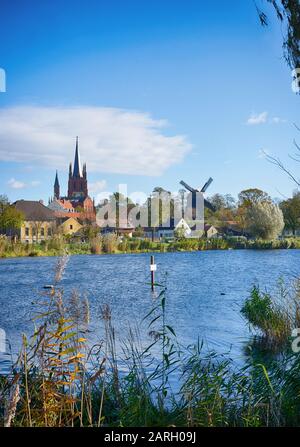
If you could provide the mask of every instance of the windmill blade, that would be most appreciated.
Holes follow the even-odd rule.
[[[210,177],[206,183],[204,185],[201,190],[201,192],[202,192],[204,193],[213,181],[214,180]]]
[[[204,200],[204,206],[214,212],[216,211],[216,209],[210,202],[205,199]]]
[[[192,193],[199,192],[199,191],[191,187],[186,183],[184,181],[180,181],[180,184],[186,188],[186,189]]]

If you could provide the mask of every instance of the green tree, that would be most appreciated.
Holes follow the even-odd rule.
[[[20,228],[24,220],[24,216],[23,213],[16,209],[14,205],[10,204],[8,198],[2,194],[0,197],[0,229],[7,231],[8,230],[14,231]]]
[[[0,213],[2,213],[5,208],[9,205],[9,200],[7,196],[5,195],[0,195]]]

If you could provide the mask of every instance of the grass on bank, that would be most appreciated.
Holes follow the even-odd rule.
[[[102,254],[125,253],[166,252],[194,251],[211,250],[244,249],[300,249],[300,238],[290,238],[270,241],[260,240],[248,240],[242,237],[238,238],[229,237],[225,239],[223,238],[217,238],[207,239],[203,238],[195,239],[186,239],[154,241],[147,239],[132,238],[124,237],[120,239],[114,233],[102,236],[96,236],[85,242],[75,241],[67,237],[59,236],[55,236],[51,239],[38,243],[28,244],[17,242],[12,242],[4,236],[0,236],[0,257],[43,256],[59,256],[66,252],[71,255],[80,254]]]
[[[261,291],[257,285],[253,287],[250,295],[246,300],[241,310],[243,315],[252,328],[258,330],[259,336],[256,340],[263,345],[272,349],[284,348],[290,340],[293,329],[300,327],[300,291],[298,279],[289,289],[281,280],[278,286],[277,294],[270,295],[270,293]]]
[[[129,328],[128,333],[122,335],[122,344],[116,337],[110,308],[103,303],[101,309],[101,323],[103,330],[99,342],[91,346],[88,339],[90,311],[87,300],[75,290],[67,297],[59,284],[69,258],[62,257],[56,269],[53,289],[41,296],[34,318],[35,330],[33,336],[28,339],[24,336],[20,355],[9,376],[0,376],[0,424],[6,426],[51,426],[111,426],[115,427],[140,426],[244,426],[300,426],[300,356],[288,353],[269,363],[268,367],[250,360],[246,367],[236,370],[230,359],[211,352],[204,353],[201,342],[189,347],[182,347],[176,336],[175,329],[168,325],[168,292],[165,285],[157,285],[160,291],[148,313],[137,328]],[[248,320],[262,327],[260,311],[267,320],[274,310],[269,299],[255,291],[246,305]],[[141,343],[140,329],[147,333],[148,343]],[[177,388],[173,387],[174,379],[181,385]],[[123,347],[117,350],[116,345]]]

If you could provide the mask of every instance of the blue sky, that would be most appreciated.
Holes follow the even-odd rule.
[[[212,2],[201,0],[160,0],[142,1],[129,0],[43,1],[14,1],[2,0],[0,22],[0,65],[7,73],[7,92],[0,94],[0,191],[13,200],[20,198],[46,200],[51,195],[56,167],[59,172],[62,193],[66,193],[68,163],[73,159],[76,134],[79,138],[82,160],[87,162],[91,194],[96,196],[103,190],[114,191],[119,183],[127,183],[129,192],[140,191],[147,193],[158,185],[172,191],[178,190],[181,179],[200,187],[211,175],[214,179],[208,194],[216,192],[237,194],[240,190],[250,187],[258,187],[277,197],[291,195],[294,186],[289,179],[261,156],[262,149],[280,157],[293,168],[287,153],[294,153],[293,140],[298,135],[292,123],[299,122],[299,98],[291,89],[291,72],[282,58],[282,31],[270,8],[264,4],[265,11],[270,13],[270,26],[262,29],[252,0],[219,0]]]

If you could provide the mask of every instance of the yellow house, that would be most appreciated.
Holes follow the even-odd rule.
[[[57,219],[58,229],[62,234],[67,235],[71,235],[75,233],[81,229],[84,226],[79,223],[77,219],[73,217],[67,217],[65,218]]]
[[[55,230],[56,224],[54,213],[45,206],[44,206],[42,202],[37,201],[17,200],[14,204],[17,210],[22,212],[24,216],[24,220],[22,225],[18,233],[18,236],[21,242],[31,243],[38,242],[51,238]]]

